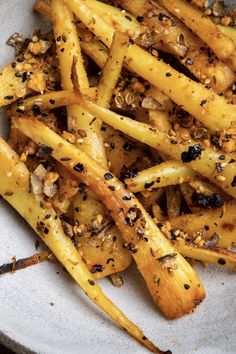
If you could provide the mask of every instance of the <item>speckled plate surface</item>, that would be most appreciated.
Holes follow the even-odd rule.
[[[74,354],[78,353],[89,354],[101,353],[126,354],[135,353],[139,354],[147,352],[118,328],[92,304],[86,298],[80,290],[58,264],[44,263],[16,273],[0,276],[0,341],[18,353],[63,354]],[[140,325],[146,334],[163,349],[171,349],[176,354],[236,354],[236,275],[230,272],[207,268],[199,267],[199,272],[207,292],[207,298],[194,314],[173,322],[164,320],[154,306],[142,281],[134,266],[124,274],[125,285],[122,289],[116,289],[106,280],[101,281],[101,285],[108,296],[135,322]],[[14,254],[18,258],[30,256],[35,251],[35,241],[37,237],[34,233],[26,224],[5,202],[1,201],[0,206],[0,263],[8,262]],[[15,30],[29,36],[37,27],[45,28],[46,24],[42,22],[31,11],[33,1],[11,0],[6,1],[0,0],[0,67],[13,58],[14,52],[4,44],[8,38]],[[3,117],[1,121],[1,133],[6,131],[6,122]]]

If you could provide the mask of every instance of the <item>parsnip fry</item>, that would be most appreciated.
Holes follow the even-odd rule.
[[[38,95],[27,98],[23,101],[21,105],[22,109],[20,108],[18,104],[13,104],[11,107],[11,112],[13,115],[17,113],[23,113],[30,110],[35,106],[37,106],[42,109],[49,110],[68,105],[78,104],[78,96],[72,91],[68,90],[66,91],[58,91],[47,93],[43,95]],[[89,88],[87,89],[82,89],[83,94],[91,99],[95,101],[97,100],[97,88]]]
[[[143,190],[151,190],[155,188],[159,188],[164,187],[171,185],[182,184],[180,183],[188,182],[194,179],[198,176],[194,171],[186,166],[182,163],[175,161],[166,161],[161,164],[139,172],[134,178],[130,179],[126,179],[125,182],[129,187],[132,192],[139,192]]]
[[[217,56],[220,60],[225,60],[231,56],[235,49],[233,42],[223,34],[211,20],[200,11],[186,1],[184,0],[158,0],[158,2],[166,8],[178,18],[182,21],[208,45]]]
[[[80,255],[74,246],[70,238],[65,235],[59,217],[52,208],[46,208],[43,202],[37,199],[34,195],[29,192],[29,183],[27,188],[19,188],[18,183],[21,184],[22,164],[17,156],[4,141],[0,138],[0,150],[1,164],[0,175],[1,179],[0,194],[19,212],[42,239],[49,248],[66,269],[73,278],[80,286],[91,300],[114,320],[118,324],[122,327],[139,342],[151,351],[155,353],[162,353],[157,347],[144,336],[143,332],[135,325],[108,299],[94,280],[92,275],[86,267]],[[4,166],[12,168],[14,172],[11,176],[7,175]]]
[[[211,90],[181,74],[162,61],[158,60],[142,49],[135,45],[130,45],[127,52],[126,58],[126,62],[129,68],[134,71],[159,89],[176,103],[194,116],[205,125],[214,131],[217,129],[222,129],[232,126],[236,120],[236,112],[235,105],[229,105],[224,98],[217,95]],[[71,9],[90,30],[96,35],[109,47],[111,46],[114,29],[109,25],[89,7],[85,4],[83,0],[66,0],[66,2]],[[140,62],[145,63],[145,65],[140,65]],[[90,21],[92,17],[95,21]]]
[[[193,245],[193,244],[188,243],[181,239],[177,239],[177,241],[173,241],[173,244],[183,256],[194,259],[199,261],[213,263],[218,265],[224,268],[229,269],[236,270],[236,253],[233,252],[226,249],[218,248],[214,248],[210,249],[198,247]]]
[[[74,58],[76,58],[76,63],[75,67],[80,87],[85,88],[89,87],[87,75],[83,63],[80,46],[73,15],[64,3],[64,0],[53,0],[51,4],[53,28],[57,46],[57,53],[59,58],[62,86],[64,90],[73,90],[73,84],[71,78],[72,67]],[[78,129],[85,130],[86,135],[83,139],[83,143],[79,144],[85,151],[89,151],[94,158],[101,163],[106,161],[104,148],[102,138],[100,132],[100,125],[86,112],[81,109],[78,105],[68,107],[68,122],[70,130],[74,130],[77,135]],[[79,140],[81,138],[78,134]]]
[[[49,4],[44,0],[36,0],[34,7],[34,11],[38,12],[39,13],[46,19],[49,21],[51,21],[51,9]]]
[[[236,48],[236,28],[228,26],[217,25],[217,26],[221,32],[223,32],[225,36],[232,40]]]
[[[125,245],[136,261],[138,268],[145,280],[151,294],[155,302],[166,317],[174,319],[192,311],[196,304],[201,302],[205,296],[205,293],[198,277],[191,267],[172,247],[169,242],[159,230],[137,199],[127,191],[119,180],[118,180],[109,172],[83,152],[67,142],[50,129],[34,119],[27,118],[18,118],[14,120],[14,124],[19,130],[39,144],[50,146],[52,150],[52,156],[59,161],[71,171],[75,176],[88,185],[101,200],[110,212],[125,241]],[[168,268],[168,261],[171,257],[171,264],[175,264],[173,272],[169,273]],[[184,284],[190,284],[187,292]]]
[[[167,214],[169,218],[173,218],[179,216],[181,212],[181,194],[179,189],[178,186],[167,186],[166,189],[166,194],[167,210]]]
[[[187,214],[170,220],[173,229],[182,229],[190,235],[197,235],[197,232],[203,233],[205,235],[204,239],[208,239],[216,233],[219,237],[219,242],[216,247],[230,247],[234,244],[236,244],[236,234],[235,230],[236,226],[236,201],[231,201],[226,203],[222,208],[219,208],[210,210],[206,210],[193,214]]]
[[[109,107],[110,101],[113,93],[113,89],[114,89],[118,81],[122,69],[123,63],[126,53],[128,46],[129,39],[127,35],[121,32],[115,32],[114,35],[113,40],[109,54],[108,58],[103,68],[102,72],[102,76],[98,86],[98,98],[97,103],[101,106],[105,107]]]
[[[212,148],[202,145],[192,139],[189,139],[181,144],[172,144],[170,137],[166,133],[161,131],[157,132],[155,128],[147,124],[139,122],[112,112],[84,99],[80,96],[80,102],[83,107],[92,114],[106,123],[130,136],[131,137],[156,149],[171,159],[184,162],[192,169],[196,172],[206,177],[221,188],[227,193],[236,198],[236,190],[234,180],[236,180],[236,163],[232,160],[231,156],[226,154],[222,151],[215,152]],[[216,168],[216,164],[220,162],[220,157],[224,154],[226,165],[219,179],[219,173]],[[197,156],[189,160],[188,157],[195,149],[198,151]]]
[[[179,20],[164,8],[153,1],[141,0],[119,0],[118,3],[135,15],[141,17],[142,23],[148,26],[149,30],[152,34],[152,47],[158,49],[168,52],[176,56],[193,74],[197,78],[203,83],[212,88],[218,92],[222,92],[231,87],[235,80],[235,74],[226,64],[221,62],[213,55],[209,56],[209,51],[206,45],[196,36]]]

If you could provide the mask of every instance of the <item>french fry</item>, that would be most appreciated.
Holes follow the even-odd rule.
[[[49,3],[44,0],[36,0],[36,1],[33,8],[34,10],[35,11],[41,14],[43,17],[49,21],[51,21],[51,9]]]
[[[214,248],[210,249],[199,247],[184,241],[184,240],[180,238],[172,242],[176,248],[183,256],[204,262],[216,264],[224,268],[229,269],[236,270],[236,253],[223,248]]]
[[[215,152],[211,147],[203,146],[192,139],[189,139],[182,144],[172,144],[169,135],[161,131],[157,132],[153,127],[147,124],[139,122],[112,112],[82,98],[82,96],[78,96],[80,100],[80,104],[89,112],[114,128],[119,130],[133,138],[156,149],[167,156],[171,159],[184,162],[186,153],[195,149],[195,146],[199,151],[199,158],[189,159],[192,161],[186,161],[188,167],[207,178],[234,198],[236,195],[236,190],[234,182],[236,174],[236,163],[232,160],[231,156],[226,154],[222,151]],[[220,158],[224,154],[226,165],[221,175],[217,171],[216,164],[221,162]]]
[[[125,13],[120,9],[97,0],[85,0],[86,4],[94,9],[98,15],[102,17],[108,24],[114,27],[116,31],[124,32],[130,37],[134,40],[146,30],[146,27],[142,26],[137,20],[136,17],[129,13],[125,12]]]
[[[171,225],[174,230],[178,229],[182,229],[190,235],[197,235],[197,231],[203,233],[206,240],[216,233],[219,237],[219,241],[216,247],[225,247],[227,248],[232,246],[232,244],[236,245],[236,235],[235,230],[236,220],[235,215],[236,207],[236,203],[233,199],[233,201],[227,202],[223,207],[215,209],[209,210],[205,210],[194,214],[190,214],[182,215],[176,218],[170,220]]]
[[[115,88],[119,78],[128,46],[129,39],[127,35],[121,32],[116,31],[114,34],[113,40],[106,63],[103,67],[102,74],[98,87],[98,98],[97,102],[100,106],[108,108],[109,107],[114,88]]]
[[[182,195],[192,213],[195,213],[201,211],[201,207],[196,205],[194,205],[192,198],[193,192],[194,192],[193,188],[191,188],[190,184],[186,183],[184,183],[179,186]]]
[[[2,168],[0,170],[1,181],[0,192],[4,199],[18,211],[35,231],[67,270],[72,277],[83,290],[86,294],[95,304],[112,318],[117,324],[126,329],[127,332],[143,345],[155,353],[162,353],[154,344],[147,339],[139,328],[135,325],[108,299],[94,280],[92,274],[86,267],[81,257],[77,251],[69,237],[64,234],[60,219],[52,208],[46,208],[43,202],[37,199],[34,195],[29,192],[29,181],[27,186],[24,176],[22,181],[22,168],[24,172],[27,170],[14,152],[10,148],[3,139],[0,139],[0,152]],[[12,168],[12,175],[7,175],[6,170]]]
[[[178,57],[182,64],[186,66],[200,81],[218,92],[222,92],[231,87],[235,79],[235,75],[231,69],[224,63],[220,62],[217,58],[212,55],[209,58],[209,53],[208,49],[202,41],[198,38],[180,21],[164,8],[155,2],[144,0],[138,0],[134,1],[128,0],[119,0],[118,3],[125,8],[137,16],[142,16],[142,23],[146,24],[152,32],[153,48],[161,49]]]
[[[17,113],[23,113],[30,110],[36,106],[44,110],[50,110],[67,105],[72,105],[78,103],[78,97],[74,92],[69,90],[65,91],[58,91],[47,93],[43,95],[38,95],[27,98],[22,102],[20,108],[19,105],[14,103],[11,107],[10,110],[13,115]],[[97,88],[89,88],[85,89],[81,89],[84,95],[95,101],[97,100]]]
[[[217,129],[223,129],[232,125],[236,120],[236,112],[235,105],[229,105],[224,98],[217,95],[211,90],[181,74],[162,61],[158,60],[142,49],[135,45],[130,45],[127,52],[126,59],[126,63],[131,71],[135,72],[151,83],[168,96],[177,104],[190,113],[205,125],[214,131]],[[89,7],[81,0],[66,0],[66,2],[71,9],[85,25],[109,47],[111,46],[114,29],[109,25]],[[140,66],[140,61],[146,64]],[[94,21],[90,20],[94,17]]]
[[[236,29],[232,27],[228,26],[217,25],[217,26],[221,32],[223,32],[225,36],[226,36],[233,41],[233,42],[236,47]]]
[[[89,87],[87,75],[84,68],[83,61],[81,53],[79,40],[77,34],[75,25],[73,22],[74,18],[72,14],[65,4],[63,0],[53,0],[51,3],[53,28],[57,46],[57,52],[59,59],[61,75],[61,82],[64,90],[73,90],[73,84],[71,78],[72,67],[74,58],[76,58],[76,63],[75,68],[79,82],[80,87],[85,88]],[[91,154],[95,159],[101,163],[106,161],[104,148],[100,131],[100,124],[93,119],[88,113],[83,111],[78,105],[68,107],[68,115],[69,119],[68,122],[70,130],[74,130],[77,135],[78,129],[85,130],[86,135],[83,139],[83,142],[80,146]],[[78,134],[79,140],[81,138]]]
[[[222,33],[212,21],[200,11],[196,8],[184,0],[158,0],[158,2],[166,8],[178,18],[180,19],[195,33],[208,45],[217,56],[221,60],[226,60],[234,53],[235,47],[232,41]]]
[[[126,246],[132,255],[136,262],[139,270],[143,276],[151,294],[155,302],[166,317],[172,319],[179,317],[192,311],[195,306],[203,300],[205,293],[198,277],[191,267],[171,246],[169,242],[159,230],[142,206],[134,196],[129,194],[120,181],[116,179],[113,175],[92,159],[82,151],[67,142],[40,122],[30,118],[18,118],[14,120],[14,124],[19,130],[32,139],[38,144],[43,144],[52,148],[52,156],[59,161],[84,183],[86,183],[103,202],[111,214],[122,234]],[[165,263],[167,254],[174,261],[176,269],[170,274],[167,268],[162,264]],[[187,292],[185,284],[190,284]]]
[[[106,47],[100,41],[95,38],[91,38],[89,42],[82,40],[80,43],[81,49],[101,68],[103,68],[107,60],[108,56],[108,52]],[[148,92],[149,95],[154,98],[168,110],[172,110],[173,104],[171,100],[159,90],[156,87],[152,86]],[[103,14],[107,14],[106,12],[108,5],[102,3],[103,7]],[[120,16],[126,21],[130,22],[121,11]],[[111,25],[114,25],[114,18],[109,16],[109,24],[111,21]],[[50,6],[45,4],[44,8],[47,8],[47,13],[50,14]],[[81,29],[77,28],[79,35],[83,36]],[[44,17],[44,12],[40,12],[40,6],[38,6],[37,9]],[[124,22],[119,20],[119,24],[122,24]],[[124,62],[124,66],[128,69],[127,65]],[[122,27],[121,31],[125,31],[124,27]],[[114,16],[114,11],[112,11],[112,15]],[[49,19],[48,15],[45,17]],[[42,1],[44,0],[37,0]],[[130,32],[127,33],[130,34]]]
[[[167,214],[169,218],[173,218],[179,216],[181,211],[181,194],[179,189],[178,186],[167,186],[166,188],[166,192],[167,210]]]
[[[175,185],[190,181],[197,178],[197,173],[180,162],[174,161],[166,161],[158,165],[150,168],[139,172],[134,178],[130,179],[126,179],[125,182],[128,186],[131,191],[135,193],[144,190],[151,190],[155,188],[159,188],[164,187],[171,185]]]

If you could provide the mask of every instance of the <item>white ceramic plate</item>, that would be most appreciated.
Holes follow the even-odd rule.
[[[55,264],[44,263],[16,273],[0,276],[0,341],[20,353],[36,352],[42,354],[98,354],[112,354],[148,353],[145,349],[141,347],[118,328],[89,301],[59,265]],[[163,349],[172,349],[174,354],[231,354],[236,353],[236,287],[235,274],[217,269],[199,267],[199,272],[207,291],[207,299],[202,303],[194,314],[173,322],[164,320],[153,304],[141,278],[134,267],[124,274],[125,286],[120,289],[116,289],[106,280],[101,281],[104,291],[134,322],[141,326],[145,333]],[[35,250],[36,235],[26,224],[5,202],[1,201],[0,206],[0,263],[8,262],[14,254],[18,258],[30,256]],[[29,36],[37,27],[45,28],[46,24],[31,12],[33,1],[11,0],[6,1],[0,0],[0,67],[13,58],[13,50],[5,45],[7,39],[15,30]],[[6,129],[6,118],[1,120],[1,133]]]

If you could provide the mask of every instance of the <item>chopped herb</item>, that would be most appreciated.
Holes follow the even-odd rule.
[[[41,145],[38,150],[38,153],[43,154],[49,154],[53,152],[53,149],[50,147],[45,145]]]
[[[188,163],[192,161],[197,159],[201,154],[202,149],[201,148],[200,144],[195,144],[194,146],[190,146],[187,152],[182,152],[181,157],[181,158],[184,163]]]
[[[194,192],[192,195],[192,201],[198,205],[205,209],[212,209],[220,207],[224,205],[224,201],[222,197],[221,197],[219,193],[214,193],[211,195],[205,195],[202,193],[198,193]]]

